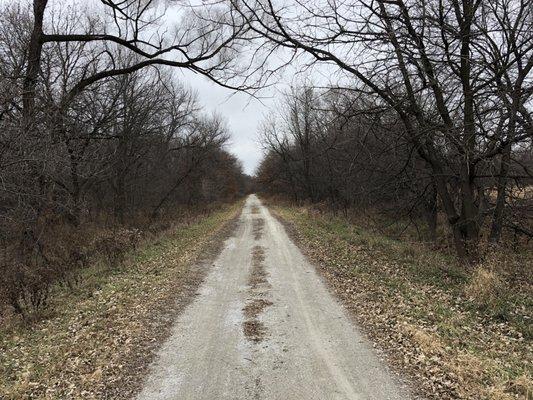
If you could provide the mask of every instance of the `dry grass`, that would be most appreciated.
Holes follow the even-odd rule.
[[[207,206],[186,207],[176,206],[154,221],[146,212],[139,212],[128,217],[128,226],[120,225],[113,216],[103,212],[90,221],[84,221],[76,226],[55,215],[46,214],[34,229],[40,233],[29,240],[20,240],[28,234],[24,225],[11,224],[9,239],[3,242],[0,252],[0,325],[10,324],[15,320],[24,318],[27,322],[38,319],[48,312],[47,308],[50,297],[56,286],[65,285],[75,290],[84,278],[83,270],[92,265],[101,264],[113,269],[123,263],[127,255],[142,245],[149,244],[181,227],[193,224],[212,213],[220,204],[211,204]]]
[[[398,327],[403,330],[405,336],[408,336],[414,344],[420,348],[422,354],[431,355],[438,355],[442,353],[444,348],[443,344],[438,335],[432,332],[429,332],[420,327],[413,325],[409,324],[405,324]]]
[[[515,186],[510,189],[510,191],[508,188],[508,195],[511,197],[521,199],[533,199],[533,185],[528,185],[530,186],[525,186],[521,187]],[[489,191],[488,196],[494,201],[497,197],[498,193],[496,189],[493,189]]]
[[[484,266],[480,266],[474,272],[464,290],[465,294],[470,300],[481,308],[486,309],[494,309],[498,303],[505,299],[508,289],[504,281],[497,272],[486,269]]]
[[[85,270],[82,283],[74,291],[57,286],[46,318],[30,325],[19,324],[0,328],[0,398],[8,400],[33,399],[75,399],[130,398],[137,388],[154,349],[168,332],[175,315],[190,301],[207,270],[209,257],[217,252],[213,244],[230,231],[227,222],[235,217],[241,206],[239,204],[179,227],[173,233],[128,255],[125,263],[114,269],[97,264]],[[207,262],[198,264],[205,257]]]
[[[533,293],[529,268],[533,263],[533,254],[529,251],[497,251],[493,249],[483,254],[484,262],[477,270],[470,272],[459,266],[452,257],[423,245],[394,240],[329,215],[311,214],[307,210],[295,207],[274,207],[275,212],[285,221],[291,234],[314,262],[330,285],[377,346],[387,353],[391,365],[411,377],[422,394],[427,398],[443,400],[509,400],[514,399],[531,400],[533,367],[533,336],[531,328],[533,316]]]

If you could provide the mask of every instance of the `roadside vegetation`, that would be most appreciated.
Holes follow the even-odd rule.
[[[273,204],[274,211],[286,224],[293,236],[315,263],[332,288],[344,302],[349,311],[381,349],[385,350],[391,363],[402,371],[408,371],[423,394],[433,399],[505,399],[533,399],[533,336],[531,320],[533,316],[533,288],[530,274],[533,263],[533,253],[526,248],[497,251],[486,250],[482,261],[472,270],[465,270],[453,255],[442,251],[429,244],[406,239],[400,240],[393,238],[360,219],[348,219],[310,206],[302,207],[279,202]]]
[[[0,192],[0,321],[11,316],[28,318],[33,312],[47,309],[53,287],[59,283],[75,290],[84,269],[103,257],[112,265],[119,264],[127,251],[133,249],[144,239],[166,230],[171,224],[225,202],[233,202],[244,194],[247,179],[240,163],[226,148],[230,134],[222,117],[204,113],[193,90],[176,79],[169,70],[155,62],[140,72],[141,55],[126,54],[123,47],[110,45],[112,34],[107,29],[115,19],[105,11],[122,15],[116,22],[117,30],[130,32],[131,24],[159,12],[148,5],[141,10],[132,2],[104,2],[99,6],[76,1],[66,8],[59,1],[35,0],[32,5],[12,0],[0,3],[0,178],[2,185]],[[131,49],[144,29],[150,30],[150,23],[135,27],[135,40],[122,44]],[[100,29],[110,34],[104,40],[96,40]]]
[[[248,180],[239,161],[227,149],[230,133],[223,117],[204,112],[195,91],[172,73],[172,67],[195,72],[221,83],[232,79],[236,90],[240,79],[230,72],[237,61],[231,55],[236,33],[222,22],[204,21],[187,13],[185,4],[166,6],[158,1],[103,1],[99,2],[38,0],[24,2],[9,0],[0,3],[0,399],[95,399],[128,397],[139,382],[134,379],[180,306],[186,303],[202,278],[205,268],[193,268],[195,257],[204,253],[205,245],[235,213],[238,206],[232,206],[246,193]],[[175,19],[175,27],[163,26],[168,9],[186,19],[187,23]]]
[[[259,138],[265,152],[255,176],[256,191],[274,203],[280,200],[279,214],[294,225],[297,236],[372,338],[391,353],[391,359],[404,370],[411,370],[425,393],[434,399],[531,399],[532,360],[533,186],[533,138],[531,106],[532,36],[532,9],[523,2],[466,0],[422,1],[407,0],[381,1],[349,0],[345,2],[294,2],[278,7],[262,0],[242,0],[249,23],[268,40],[304,60],[305,72],[318,68],[327,79],[307,75],[310,79],[287,90],[261,126]]]
[[[75,399],[129,398],[141,382],[139,378],[150,359],[152,352],[168,332],[173,316],[183,308],[193,296],[208,269],[208,263],[232,228],[232,221],[240,211],[242,202],[174,223],[164,232],[139,245],[137,250],[130,249],[119,264],[110,265],[104,258],[81,271],[78,284],[73,287],[57,284],[53,286],[47,307],[32,314],[27,318],[4,321],[0,329],[0,399]]]

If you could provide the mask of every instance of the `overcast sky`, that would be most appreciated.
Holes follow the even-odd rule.
[[[197,92],[200,104],[204,107],[204,113],[216,112],[227,122],[231,139],[227,149],[238,158],[242,163],[245,172],[252,176],[262,157],[262,149],[258,142],[258,128],[260,123],[268,113],[273,111],[280,93],[290,85],[282,77],[278,76],[279,81],[276,85],[257,94],[262,100],[256,99],[247,94],[240,92],[236,92],[218,85],[202,75],[185,70],[174,69],[174,74],[178,80]],[[166,2],[171,5],[166,11],[165,22],[169,27],[174,25],[178,26],[181,22],[180,10],[184,9],[181,3],[172,6],[173,2]],[[186,0],[190,4],[199,4],[199,0]]]
[[[200,104],[204,107],[204,111],[209,112],[215,111],[227,121],[231,135],[231,141],[227,149],[241,160],[246,173],[252,175],[262,156],[261,148],[257,141],[257,133],[259,123],[275,104],[275,91],[265,92],[261,101],[243,93],[236,93],[213,83],[203,76],[187,73],[177,73],[176,77],[188,86],[195,90],[198,94]]]
[[[258,141],[259,125],[269,113],[276,113],[283,93],[289,90],[291,86],[308,83],[311,77],[314,84],[326,85],[333,74],[335,70],[327,67],[314,69],[310,73],[300,74],[296,73],[299,63],[295,61],[276,77],[276,83],[266,89],[261,89],[257,95],[259,100],[247,94],[233,91],[217,85],[205,77],[198,74],[194,74],[189,71],[176,71],[176,78],[197,92],[200,104],[204,107],[205,112],[216,112],[224,118],[228,124],[232,139],[227,149],[233,154],[243,163],[244,172],[252,176],[262,157],[262,149]]]

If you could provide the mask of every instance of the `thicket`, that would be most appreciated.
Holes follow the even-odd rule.
[[[312,204],[316,209],[329,210],[393,236],[431,242],[454,253],[453,231],[435,186],[435,176],[417,152],[416,146],[406,134],[404,127],[391,110],[376,110],[369,98],[365,99],[349,90],[329,89],[315,89],[308,86],[293,89],[286,94],[277,114],[269,116],[265,121],[260,136],[266,153],[259,167],[255,181],[256,189],[266,195],[290,200],[298,204]],[[480,214],[477,222],[480,233],[469,245],[475,247],[476,258],[462,261],[480,261],[490,248],[504,244],[516,249],[530,249],[533,230],[533,176],[533,148],[529,136],[513,147],[507,173],[505,200],[501,217],[498,208],[498,188],[501,164],[501,154],[480,162],[471,173]],[[454,204],[458,207],[462,202],[458,158],[450,152],[443,174]],[[497,235],[493,234],[496,229],[502,231]]]
[[[114,73],[142,62],[143,56],[112,43],[102,43],[90,36],[106,30],[102,16],[73,8],[59,9],[39,21],[39,7],[46,7],[46,1],[36,1],[33,9],[12,2],[0,6],[0,316],[5,312],[23,313],[46,306],[51,288],[56,284],[75,286],[80,268],[101,259],[111,266],[119,264],[125,254],[144,238],[171,226],[173,220],[208,211],[219,203],[233,201],[246,191],[247,180],[237,159],[224,148],[230,135],[221,117],[202,112],[195,93],[174,78],[168,68],[157,64],[124,73]],[[32,49],[39,23],[49,36],[62,34],[65,39],[43,43],[45,34],[37,32],[37,39],[41,45],[36,71],[32,71]],[[81,31],[87,34],[86,40],[76,40],[75,34]],[[137,10],[137,21],[145,17]]]

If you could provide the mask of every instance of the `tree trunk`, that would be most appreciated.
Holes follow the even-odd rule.
[[[453,200],[446,183],[443,172],[439,165],[436,163],[432,165],[435,183],[435,187],[439,197],[453,235],[454,246],[459,259],[466,261],[468,260],[469,256],[468,246],[464,236],[464,233],[462,229],[461,218],[457,213]]]
[[[438,216],[437,201],[437,192],[434,185],[436,184],[432,183],[427,196],[426,201],[426,218],[428,226],[430,240],[434,242],[437,240],[437,220]]]
[[[125,218],[125,205],[126,201],[125,190],[125,180],[123,174],[119,173],[116,178],[115,185],[114,213],[115,217],[120,224],[124,224]]]
[[[126,126],[118,139],[118,146],[117,153],[118,159],[115,168],[115,179],[114,188],[115,192],[114,207],[114,217],[123,225],[125,221],[126,197],[126,189],[125,184],[127,171],[126,168],[128,155],[127,154],[126,131]]]
[[[489,238],[490,242],[497,243],[500,239],[503,226],[503,221],[508,177],[510,166],[512,147],[512,143],[515,137],[518,110],[519,110],[521,96],[520,85],[515,87],[513,94],[513,100],[510,109],[510,116],[508,128],[508,133],[507,137],[508,143],[503,149],[500,164],[500,171],[497,184],[497,197],[493,217],[493,221]]]
[[[35,105],[36,88],[38,77],[40,71],[42,47],[43,25],[44,13],[49,0],[34,0],[33,5],[33,30],[30,37],[27,56],[27,65],[23,87],[22,99],[23,101],[23,114],[26,124],[31,124]]]
[[[79,161],[76,155],[73,150],[69,148],[70,164],[71,186],[71,198],[73,203],[71,213],[71,220],[74,226],[78,226],[81,221],[81,184],[79,174]]]
[[[478,209],[478,205],[476,204],[474,188],[470,176],[470,170],[473,166],[466,165],[466,163],[462,167],[460,178],[461,180],[460,186],[461,198],[461,230],[463,231],[464,239],[472,244],[477,242],[479,234],[479,225],[478,220],[479,216]]]

